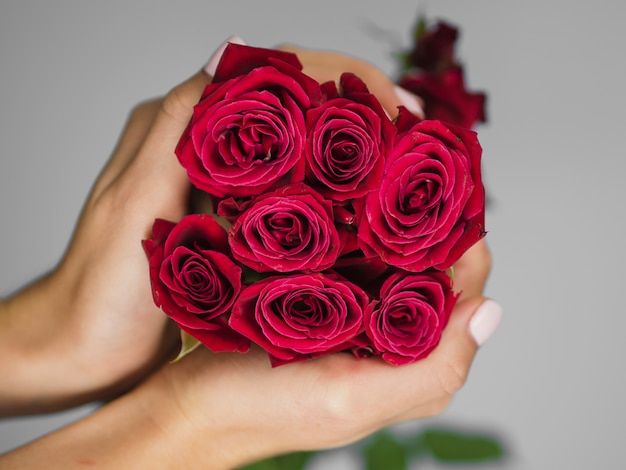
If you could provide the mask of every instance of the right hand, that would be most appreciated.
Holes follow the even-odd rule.
[[[425,359],[399,367],[389,365],[378,358],[357,359],[350,354],[338,353],[303,362],[294,363],[272,368],[264,351],[255,347],[248,353],[213,353],[201,347],[177,363],[165,366],[137,391],[163,406],[155,416],[162,429],[173,429],[167,437],[189,451],[184,453],[190,466],[206,463],[211,468],[229,468],[266,457],[293,451],[326,449],[351,443],[394,423],[433,416],[443,411],[466,380],[478,347],[497,327],[501,314],[498,305],[481,297],[492,262],[484,241],[480,241],[461,258],[455,267],[456,285],[463,293],[453,312],[437,348]]]

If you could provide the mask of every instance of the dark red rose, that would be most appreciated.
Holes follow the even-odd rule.
[[[363,331],[363,314],[369,303],[369,297],[355,285],[334,274],[312,273],[267,278],[245,288],[235,304],[229,323],[233,328],[259,345],[267,351],[274,366],[307,359],[343,350],[350,346],[350,340]]]
[[[234,258],[258,272],[322,271],[331,267],[337,258],[340,247],[340,238],[334,224],[332,203],[304,184],[284,186],[272,192],[265,193],[252,201],[234,223],[229,232],[229,241]]]
[[[373,297],[376,297],[383,281],[388,277],[389,273],[397,269],[385,263],[379,256],[364,257],[360,250],[338,258],[331,269],[351,282],[355,283]]]
[[[372,342],[369,338],[365,332],[364,332],[359,335],[350,341],[350,345],[348,349],[355,357],[359,359],[363,359],[379,355],[379,353],[375,350]]]
[[[385,158],[391,147],[395,133],[395,127],[374,95],[369,92],[365,84],[352,73],[344,73],[340,79],[341,97],[334,82],[325,83],[322,88],[327,94],[328,100],[320,106],[309,110],[306,115],[307,127],[307,143],[305,147],[305,154],[307,162],[306,173],[306,182],[327,198],[338,201],[357,198],[378,187],[383,170]]]
[[[229,43],[217,68],[214,82],[208,85],[194,111],[192,119],[177,145],[176,153],[180,162],[186,169],[190,180],[196,187],[218,198],[255,196],[283,182],[303,181],[304,167],[301,157],[306,135],[304,115],[309,108],[319,103],[322,97],[319,83],[302,73],[300,64],[294,54]]]
[[[443,330],[447,323],[457,297],[452,290],[451,281],[446,273],[438,271],[429,271],[421,273],[408,273],[399,271],[387,279],[380,290],[380,300],[371,308],[365,311],[365,325],[366,333],[372,343],[376,355],[380,355],[386,362],[395,365],[407,364],[426,357],[438,344]],[[367,345],[362,339],[353,346],[353,353],[363,355],[369,351]]]
[[[361,247],[366,256],[378,255],[388,264],[410,271],[419,272],[431,267],[444,270],[453,265],[466,250],[485,235],[484,218],[485,198],[481,175],[480,161],[482,151],[475,132],[438,121],[427,120],[420,122],[402,107],[397,122],[399,135],[388,159],[380,190],[368,194],[363,205],[358,226],[358,236]]]
[[[154,222],[152,238],[142,243],[149,258],[150,273],[154,302],[186,332],[214,351],[237,351],[246,352],[249,348],[249,341],[231,329],[227,322],[232,307],[242,287],[241,277],[242,271],[229,256],[230,251],[225,230],[210,216],[202,214],[193,214],[185,217],[177,224],[159,219]]]
[[[441,120],[451,124],[470,129],[480,122],[486,122],[486,113],[485,109],[486,97],[484,93],[469,92],[466,87],[462,68],[458,66],[442,72],[418,72],[406,75],[397,84],[422,98],[424,104],[423,108],[426,118],[430,120]]]
[[[439,71],[447,69],[455,64],[455,43],[458,37],[458,31],[456,27],[444,22],[438,22],[432,29],[427,29],[424,21],[420,21],[416,31],[414,48],[407,55],[406,60],[409,68],[418,68],[425,71]]]

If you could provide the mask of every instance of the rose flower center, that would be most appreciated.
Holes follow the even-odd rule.
[[[402,204],[403,213],[408,214],[414,214],[426,211],[435,205],[438,197],[440,187],[436,182],[429,178],[424,178],[413,183],[413,184],[405,194],[404,200]]]
[[[291,214],[285,213],[287,214],[277,214],[270,218],[268,225],[271,229],[272,236],[283,248],[300,246],[302,239],[301,235],[302,231],[302,222]]]

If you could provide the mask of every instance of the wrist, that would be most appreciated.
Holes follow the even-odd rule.
[[[259,417],[264,414],[256,406],[241,397],[255,392],[241,393],[237,387],[243,383],[249,384],[252,379],[241,379],[248,372],[237,363],[242,359],[239,353],[221,353],[215,355],[203,347],[176,363],[166,365],[142,387],[150,388],[155,397],[151,401],[159,406],[159,415],[155,417],[166,428],[171,429],[170,435],[176,440],[175,448],[180,449],[185,458],[186,468],[203,468],[215,470],[231,469],[288,451],[276,447],[281,441],[266,431],[267,427]],[[262,406],[263,396],[258,396],[258,404]],[[244,359],[255,361],[252,356]]]
[[[23,468],[27,464],[34,468],[47,468],[51,470],[90,466],[104,470],[124,468],[148,468],[156,470],[165,470],[183,468],[194,468],[185,466],[185,448],[179,446],[180,439],[177,435],[181,430],[177,424],[179,420],[171,419],[164,412],[168,407],[152,401],[150,394],[140,393],[133,391],[111,402],[87,417],[58,430],[0,457],[0,468]]]
[[[71,290],[70,285],[55,271],[23,289],[0,303],[0,372],[3,377],[12,377],[0,390],[0,416],[13,416],[53,412],[112,397],[122,384],[105,383],[99,377],[101,367],[94,367],[92,354],[88,343],[80,332],[80,318],[74,311],[67,295]]]
[[[0,415],[4,416],[53,411],[57,409],[57,403],[63,402],[64,389],[70,387],[69,380],[59,380],[58,367],[65,359],[62,342],[59,336],[60,319],[55,316],[54,293],[52,276],[48,275],[11,296],[0,304],[0,341],[2,354],[0,354],[0,370],[3,376],[12,378],[0,389]]]
[[[226,470],[235,468],[241,463],[240,459],[235,458],[229,453],[232,449],[229,440],[224,438],[224,427],[229,422],[220,422],[208,416],[203,426],[198,424],[195,413],[191,413],[181,405],[179,393],[169,380],[169,369],[176,367],[173,363],[164,366],[144,383],[120,399],[136,402],[146,420],[146,427],[155,430],[150,442],[163,452],[160,460],[161,468],[201,468],[209,470]],[[202,416],[207,416],[205,408]]]

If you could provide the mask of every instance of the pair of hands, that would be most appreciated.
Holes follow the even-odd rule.
[[[441,413],[464,382],[478,346],[500,320],[493,304],[481,297],[491,265],[489,252],[483,240],[469,250],[455,267],[455,289],[463,291],[437,349],[426,359],[397,369],[376,359],[358,360],[345,353],[272,369],[264,352],[254,347],[248,354],[228,353],[214,354],[201,347],[176,364],[163,364],[178,348],[178,329],[153,305],[146,258],[139,241],[148,237],[154,218],[178,220],[188,211],[189,182],[173,151],[216,64],[215,54],[205,69],[170,91],[165,98],[142,103],[133,110],[116,148],[90,193],[68,249],[57,269],[1,305],[0,327],[11,334],[5,343],[11,359],[23,365],[8,388],[0,394],[0,415],[54,411],[94,400],[108,400],[130,390],[123,400],[139,400],[157,405],[152,418],[175,448],[181,435],[199,451],[188,456],[197,464],[204,461],[211,468],[227,467],[282,452],[333,447],[354,441],[392,423]],[[417,98],[397,93],[393,84],[381,71],[366,62],[340,54],[280,46],[298,55],[306,73],[320,81],[335,80],[348,69],[362,78],[392,117],[400,104],[419,113]],[[226,453],[236,445],[238,451]]]

